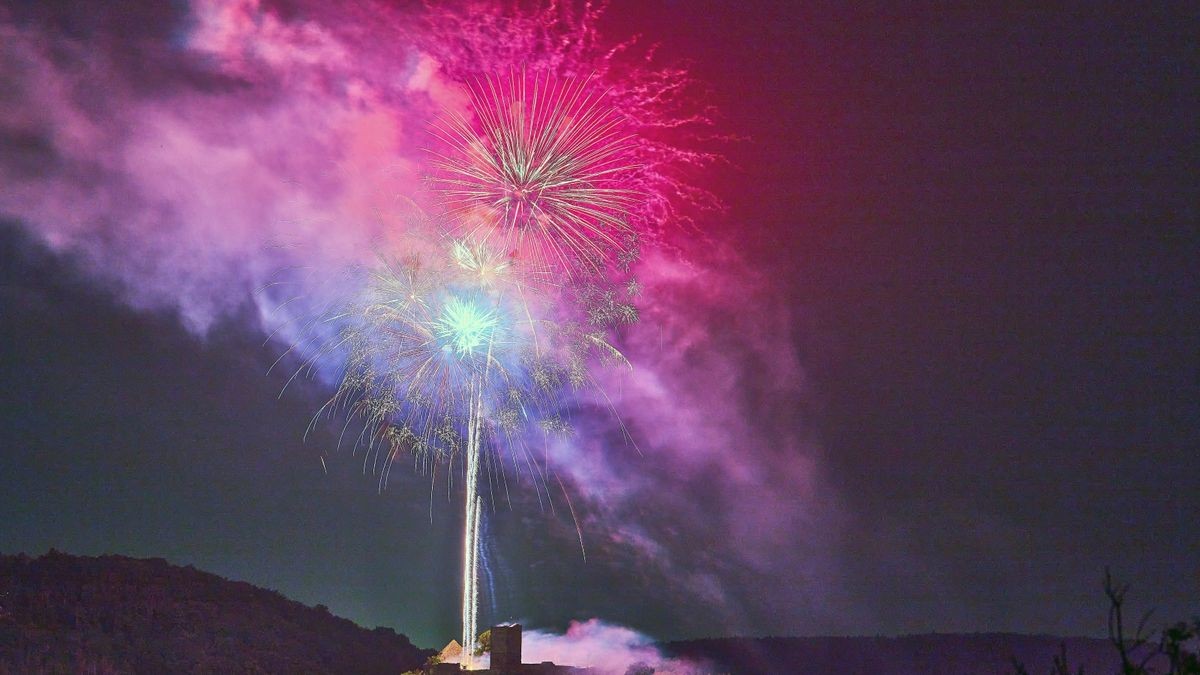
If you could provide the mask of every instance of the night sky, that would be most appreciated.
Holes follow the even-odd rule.
[[[950,9],[928,5],[615,1],[600,21],[601,39],[658,43],[657,60],[686,65],[696,83],[691,103],[715,110],[706,146],[727,158],[692,178],[726,203],[670,237],[675,251],[646,259],[643,322],[623,339],[638,374],[614,382],[614,397],[643,453],[622,442],[603,415],[585,416],[568,479],[588,550],[585,562],[563,499],[541,509],[533,485],[487,518],[491,594],[480,617],[558,629],[593,616],[659,637],[1002,631],[1103,635],[1106,608],[1100,584],[1106,566],[1131,585],[1130,602],[1167,622],[1195,614],[1200,600],[1200,250],[1198,226],[1200,15],[1186,3],[1088,3],[1050,8]],[[439,646],[458,634],[461,500],[402,465],[382,495],[326,424],[302,440],[309,419],[330,391],[319,377],[281,390],[291,371],[266,371],[283,350],[254,291],[274,270],[377,239],[388,224],[372,199],[420,184],[389,157],[418,133],[386,116],[418,105],[383,95],[413,63],[401,27],[416,23],[407,5],[377,11],[264,0],[259,3],[166,3],[6,2],[0,15],[0,551],[155,556],[257,584],[370,626],[390,625],[422,645]],[[354,99],[329,81],[359,77],[376,96]]]

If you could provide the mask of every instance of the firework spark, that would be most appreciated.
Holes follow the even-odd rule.
[[[589,367],[596,363],[629,364],[611,341],[614,329],[639,320],[635,302],[642,288],[632,275],[643,245],[662,245],[668,228],[687,222],[683,207],[713,205],[710,195],[682,177],[715,157],[681,146],[678,140],[708,123],[707,111],[688,112],[683,93],[692,82],[682,70],[650,66],[650,57],[623,61],[633,43],[602,47],[595,32],[596,8],[553,2],[539,10],[483,11],[469,13],[428,5],[428,30],[415,40],[446,85],[466,93],[467,110],[448,105],[431,128],[432,143],[425,156],[435,210],[431,231],[449,244],[437,264],[388,263],[371,273],[364,298],[335,313],[319,332],[328,337],[325,353],[347,354],[337,392],[318,414],[346,416],[343,437],[355,420],[362,425],[355,446],[366,445],[365,460],[379,473],[381,490],[397,457],[411,455],[422,468],[457,462],[466,479],[463,545],[463,666],[471,667],[478,618],[481,514],[480,474],[504,476],[504,458],[519,472],[526,466],[541,497],[551,483],[567,490],[548,464],[533,459],[528,440],[570,431],[570,401],[577,390],[596,386]]]
[[[627,206],[627,223],[643,240],[670,247],[670,235],[682,231],[691,237],[705,235],[693,225],[696,212],[722,209],[719,197],[694,182],[695,177],[722,160],[716,149],[732,139],[714,133],[716,110],[699,103],[705,99],[704,87],[683,67],[663,64],[656,56],[655,44],[644,44],[636,37],[617,43],[606,41],[597,28],[607,3],[555,1],[507,4],[503,9],[472,4],[465,7],[443,3],[427,3],[428,10],[421,32],[412,36],[446,79],[468,88],[468,83],[496,79],[497,73],[538,73],[561,82],[585,83],[589,91],[602,92],[602,105],[619,117],[623,139],[622,162],[637,168],[622,183],[638,197]]]
[[[515,72],[507,78],[485,78],[469,87],[475,120],[449,112],[435,130],[445,149],[434,152],[434,189],[457,224],[457,234],[464,234],[521,258],[528,274],[577,276],[581,270],[596,272],[619,255],[631,238],[627,212],[639,198],[629,179],[638,170],[630,155],[631,143],[618,115],[595,84],[586,79],[561,79]]]
[[[505,460],[519,472],[522,463],[546,496],[551,478],[566,494],[559,478],[533,459],[526,437],[566,432],[570,426],[561,414],[567,392],[596,385],[587,368],[590,361],[629,364],[610,343],[603,328],[583,323],[560,323],[535,315],[524,295],[515,300],[501,292],[509,287],[496,283],[489,287],[478,281],[481,268],[496,271],[495,256],[485,247],[455,241],[443,266],[428,266],[416,259],[388,260],[369,272],[362,298],[334,311],[317,324],[340,323],[324,350],[348,352],[338,390],[313,418],[344,413],[343,437],[354,419],[362,423],[354,448],[365,445],[364,464],[378,473],[382,490],[392,467],[401,455],[411,455],[427,468],[461,458],[465,476],[465,514],[463,538],[463,663],[469,667],[478,618],[481,517],[484,501],[480,488],[481,472],[501,469]],[[487,275],[494,282],[504,277]]]
[[[564,381],[577,388],[589,382],[584,355],[598,348],[604,358],[624,359],[604,338],[604,329],[638,319],[633,305],[609,287],[619,284],[629,289],[631,280],[615,280],[616,274],[627,274],[639,251],[637,234],[629,224],[629,212],[642,198],[634,187],[638,168],[633,161],[633,141],[605,93],[588,78],[560,78],[521,71],[506,78],[485,77],[468,86],[474,119],[449,111],[434,130],[443,147],[433,152],[433,187],[452,225],[448,233],[474,243],[455,242],[451,256],[459,268],[472,274],[482,286],[496,288],[501,278],[515,282],[536,356],[531,372],[537,391],[554,392]],[[477,627],[480,499],[477,494],[482,397],[472,409],[468,447],[462,602],[464,665],[470,668]],[[544,295],[550,288],[572,290],[565,294],[586,317],[591,330],[535,319],[521,280]],[[453,304],[453,316],[442,319],[443,333],[459,335],[458,350],[469,352],[479,345],[477,334],[491,326],[491,317]],[[537,336],[540,330],[553,333],[566,348],[564,361],[548,364]],[[543,431],[564,426],[558,416],[543,419]]]
[[[444,304],[441,316],[437,320],[436,333],[446,344],[461,356],[469,356],[474,354],[477,348],[491,344],[499,322],[497,315],[493,310],[469,300],[453,297]]]

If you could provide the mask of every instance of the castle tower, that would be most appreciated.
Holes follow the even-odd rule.
[[[522,669],[522,626],[518,624],[503,626],[495,626],[491,628],[491,672],[500,675],[519,674]]]

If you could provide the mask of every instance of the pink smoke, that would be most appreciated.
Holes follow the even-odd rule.
[[[744,262],[725,250],[704,266],[658,255],[646,261],[639,278],[645,285],[641,321],[629,330],[624,346],[636,366],[631,372],[608,371],[604,391],[638,447],[636,451],[616,435],[584,431],[553,446],[559,471],[592,503],[595,520],[583,529],[593,545],[615,545],[636,552],[642,566],[674,580],[683,594],[705,599],[710,606],[725,608],[728,627],[753,624],[742,609],[778,604],[779,614],[790,614],[800,607],[813,618],[828,610],[822,600],[838,587],[836,535],[842,524],[838,499],[827,487],[821,472],[819,448],[799,418],[807,393],[804,371],[793,346],[794,316]],[[668,528],[644,517],[647,503],[671,509],[674,524]],[[856,610],[838,602],[838,619]]]
[[[649,253],[637,268],[643,320],[622,336],[635,371],[605,374],[613,406],[644,454],[622,451],[612,436],[583,432],[553,448],[556,466],[585,500],[585,539],[637,552],[647,571],[732,612],[731,629],[747,604],[794,613],[773,587],[817,589],[834,584],[823,572],[832,567],[826,543],[837,522],[836,502],[823,490],[816,451],[795,417],[805,391],[804,374],[789,337],[796,317],[719,233],[697,238],[684,222],[713,196],[676,176],[710,164],[712,155],[676,143],[682,133],[707,118],[702,105],[688,109],[686,72],[651,66],[647,53],[630,44],[606,45],[596,33],[594,15],[560,2],[547,14],[483,5],[418,14],[376,3],[297,3],[287,14],[256,0],[198,0],[191,5],[183,36],[121,32],[120,39],[84,39],[5,21],[0,13],[0,71],[17,104],[0,107],[0,127],[8,136],[31,139],[35,170],[15,158],[0,161],[0,214],[17,219],[57,250],[78,254],[98,281],[109,284],[135,308],[174,312],[196,334],[250,306],[265,333],[286,327],[311,310],[345,266],[371,259],[375,250],[409,247],[414,220],[429,207],[422,167],[429,123],[445,107],[464,111],[468,98],[458,81],[469,75],[526,65],[605,82],[642,138],[643,188],[651,197],[640,220],[648,239],[671,242],[673,253]],[[636,635],[592,620],[545,644],[584,653],[602,637],[631,655],[640,654]],[[762,597],[742,597],[735,579],[750,574],[756,582]],[[146,79],[137,69],[148,53],[160,76]],[[282,270],[303,270],[285,278],[296,287],[276,288]],[[665,514],[652,522],[643,516],[648,503]]]
[[[3,182],[13,188],[0,192],[0,210],[36,229],[54,248],[82,252],[98,276],[116,284],[134,307],[176,310],[189,327],[201,333],[222,316],[233,311],[284,267],[299,266],[331,273],[347,264],[369,259],[373,250],[404,233],[423,193],[419,166],[421,135],[434,110],[455,100],[427,60],[410,44],[388,45],[395,65],[380,77],[363,69],[358,50],[311,20],[286,21],[251,0],[233,3],[199,2],[192,9],[193,28],[179,52],[169,55],[202,84],[175,83],[147,92],[122,69],[118,55],[7,24],[2,27],[7,69],[26,104],[4,113],[4,127],[49,139],[57,170],[48,175],[24,176],[3,165]],[[260,301],[259,313],[271,329],[274,302]]]
[[[682,675],[706,672],[698,665],[685,660],[669,658],[663,655],[650,638],[630,628],[610,624],[595,618],[583,622],[572,621],[563,635],[541,630],[528,630],[523,633],[523,661],[527,663],[551,662],[561,665],[593,668],[604,674],[622,675],[638,666],[653,668],[655,673]]]

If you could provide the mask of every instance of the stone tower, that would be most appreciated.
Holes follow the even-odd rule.
[[[495,626],[491,628],[491,672],[500,675],[516,674],[522,671],[522,628],[520,624],[504,626]]]

